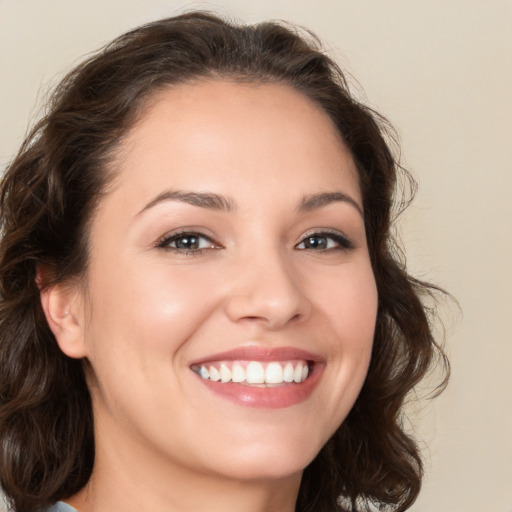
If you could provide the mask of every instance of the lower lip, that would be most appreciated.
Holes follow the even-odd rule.
[[[256,387],[232,382],[224,383],[203,379],[198,376],[201,381],[208,389],[222,397],[243,406],[250,407],[274,409],[289,407],[300,403],[306,400],[311,394],[318,383],[323,370],[323,366],[319,364],[315,364],[311,373],[305,381],[301,383],[293,383],[272,387]]]

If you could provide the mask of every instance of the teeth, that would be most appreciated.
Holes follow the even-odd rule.
[[[231,374],[231,370],[224,364],[222,364],[220,368],[220,378],[221,382],[225,383],[231,381],[232,376]]]
[[[219,381],[221,378],[219,370],[213,366],[212,365],[209,369],[209,372],[210,380],[215,381]]]
[[[225,383],[231,382],[238,383],[244,383],[250,385],[268,384],[299,383],[303,382],[308,378],[309,372],[309,368],[306,361],[271,362],[267,364],[256,361],[244,362],[228,362],[224,361],[207,367],[203,366],[195,367],[194,370],[202,379]]]
[[[301,363],[299,363],[296,367],[295,369],[293,378],[294,382],[299,383],[302,381],[303,364]]]
[[[245,370],[240,364],[236,363],[233,365],[232,372],[232,382],[238,383],[246,380],[245,371]]]
[[[283,383],[283,369],[280,364],[276,362],[271,362],[267,367],[265,371],[265,382],[274,384]]]
[[[265,382],[265,371],[262,365],[258,362],[252,361],[247,365],[246,370],[246,379],[247,383],[252,384],[260,384]]]
[[[293,381],[294,371],[293,365],[289,362],[285,367],[283,373],[283,378],[284,382],[291,382]]]

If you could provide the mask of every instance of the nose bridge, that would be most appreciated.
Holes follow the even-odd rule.
[[[309,303],[300,282],[300,275],[285,251],[279,247],[267,244],[256,249],[247,250],[240,254],[238,260],[233,266],[233,285],[230,290],[230,295],[227,299],[227,307],[228,315],[234,322],[243,319],[258,320],[273,328],[284,326],[289,322],[307,315],[309,308]]]

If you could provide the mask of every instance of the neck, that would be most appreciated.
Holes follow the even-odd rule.
[[[98,512],[107,510],[111,512],[140,512],[140,510],[150,510],[154,512],[190,512],[204,510],[211,512],[271,512],[294,512],[299,479],[272,482],[215,481],[207,477],[191,479],[182,477],[166,482],[165,487],[148,481],[142,482],[129,475],[114,472],[109,475],[108,482],[101,478],[101,473],[94,474],[89,484],[76,495],[66,501],[80,512]]]
[[[77,494],[66,501],[80,512],[138,512],[142,510],[150,510],[154,512],[195,512],[201,510],[214,512],[293,512],[300,485],[301,473],[280,478],[264,479],[242,479],[200,472],[170,463],[157,454],[150,454],[146,451],[136,450],[132,445],[119,452],[119,443],[113,442],[107,450],[104,445],[98,449],[92,476],[88,484]]]

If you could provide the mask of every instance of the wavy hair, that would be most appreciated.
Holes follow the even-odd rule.
[[[283,23],[267,22],[255,25],[238,25],[208,13],[194,12],[148,24],[124,34],[73,70],[60,83],[49,102],[47,113],[32,130],[5,174],[1,185],[0,298],[0,484],[15,512],[30,512],[76,493],[89,481],[94,463],[94,446],[92,408],[82,361],[70,359],[60,351],[46,321],[40,302],[40,283],[35,282],[39,267],[49,276],[43,287],[84,275],[88,260],[88,223],[113,174],[109,165],[124,135],[142,114],[147,101],[163,88],[199,79],[220,79],[256,83],[269,82],[286,84],[307,96],[329,115],[352,154],[359,172],[370,257],[378,289],[379,305],[372,358],[366,382],[350,414],[310,465],[305,469],[296,506],[297,512],[317,512],[386,510],[405,511],[419,494],[423,465],[416,442],[403,430],[402,409],[408,394],[439,360],[448,374],[448,362],[433,336],[430,315],[424,299],[436,289],[409,276],[392,235],[398,179],[403,174],[391,150],[388,124],[382,117],[355,99],[340,68],[326,55],[314,34]]]

